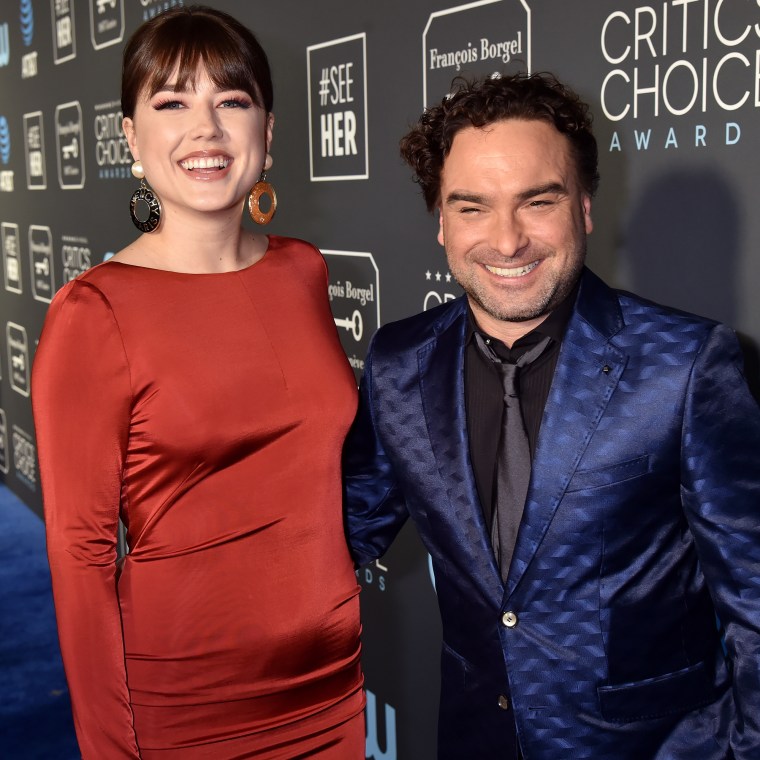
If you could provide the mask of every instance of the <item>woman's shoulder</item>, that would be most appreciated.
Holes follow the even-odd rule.
[[[277,253],[281,255],[303,256],[310,256],[314,258],[321,257],[319,249],[313,244],[305,240],[299,238],[279,235],[269,235],[269,242],[268,251]]]

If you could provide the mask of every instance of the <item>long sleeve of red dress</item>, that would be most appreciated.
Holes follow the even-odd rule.
[[[129,369],[116,320],[100,291],[85,283],[71,282],[57,296],[49,310],[44,333],[35,358],[32,396],[44,496],[48,548],[61,647],[74,710],[75,725],[83,758],[96,760],[139,757],[134,731],[127,687],[120,612],[116,592],[116,541],[122,473],[126,450],[131,399]]]
[[[325,263],[318,251],[304,242],[271,235],[267,252],[259,262],[241,271],[193,275],[109,262],[92,268],[61,290],[51,305],[34,363],[32,391],[50,561],[60,641],[80,745],[85,760],[220,760],[314,756],[324,744],[341,760],[363,756],[363,727],[335,745],[335,733],[360,723],[363,706],[358,586],[343,532],[341,477],[341,448],[356,407],[356,384],[337,335],[327,296]],[[116,536],[119,516],[127,527],[128,554],[116,565]]]

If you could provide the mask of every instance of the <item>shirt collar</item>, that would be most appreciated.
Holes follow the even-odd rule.
[[[513,348],[527,348],[539,342],[543,337],[547,336],[557,343],[561,343],[574,308],[580,285],[580,279],[568,295],[548,316],[542,323],[515,342]],[[472,341],[476,331],[491,341],[500,342],[480,329],[476,323],[474,315],[468,301],[467,303],[468,321],[466,343]]]

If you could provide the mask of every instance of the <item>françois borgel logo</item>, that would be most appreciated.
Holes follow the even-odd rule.
[[[55,284],[53,260],[53,251],[52,234],[50,228],[45,226],[31,225],[29,229],[29,250],[33,297],[40,302],[50,303],[55,292]]]
[[[90,18],[91,38],[93,46],[96,50],[119,43],[123,38],[125,25],[124,20],[124,7],[123,0],[90,0]]]
[[[43,119],[42,111],[28,113],[23,115],[27,182],[27,190],[39,190],[47,188]]]
[[[371,253],[324,250],[322,252],[327,262],[329,273],[328,291],[332,313],[338,330],[341,342],[358,381],[363,373],[364,361],[371,337],[380,325],[379,271]]]
[[[310,179],[315,181],[367,179],[369,175],[366,74],[366,34],[355,35],[307,47],[307,68],[310,146]]]
[[[82,142],[83,135],[81,106],[78,100],[56,106],[55,117],[59,185],[63,189],[80,189],[84,187],[85,175],[84,152]]]
[[[9,458],[8,435],[7,421],[5,411],[0,408],[0,473],[7,474],[9,470]]]
[[[13,192],[14,188],[14,171],[1,167],[7,167],[10,161],[11,153],[11,139],[8,121],[4,115],[0,115],[0,191],[5,192]]]
[[[20,5],[20,13],[19,18],[21,35],[23,44],[27,48],[31,46],[34,38],[34,16],[31,0],[21,0]],[[21,72],[22,80],[36,76],[38,72],[38,68],[37,51],[32,51],[23,55],[21,61]]]
[[[73,0],[51,0],[51,6],[53,30],[54,56],[54,63],[57,65],[72,59],[76,57],[75,21]]]
[[[0,226],[0,238],[2,246],[5,289],[10,292],[21,294],[23,291],[21,270],[20,251],[19,228],[17,224],[3,222]]]
[[[37,464],[36,449],[31,435],[14,423],[12,430],[12,443],[14,471],[17,478],[32,491],[37,491]]]
[[[30,385],[29,381],[30,371],[29,351],[26,328],[9,320],[6,326],[6,336],[8,356],[9,377],[12,389],[24,397],[29,397]]]
[[[473,2],[432,13],[423,32],[423,105],[427,107],[435,104],[451,90],[451,82],[457,76],[473,76],[531,70],[531,12],[526,0],[479,0]]]
[[[760,104],[760,15],[757,3],[731,3],[729,12],[722,2],[709,3],[705,0],[693,14],[690,3],[655,3],[636,8],[634,13],[616,9],[599,18],[599,45],[606,66],[599,74],[600,88],[599,99],[604,116],[615,125],[609,147],[610,151],[671,150],[686,147],[698,149],[734,145],[742,138],[742,117],[747,117],[747,135],[756,136],[757,109]]]

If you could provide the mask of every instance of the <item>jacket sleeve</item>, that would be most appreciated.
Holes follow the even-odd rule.
[[[86,283],[74,281],[61,290],[49,308],[33,367],[32,400],[40,463],[48,552],[60,642],[81,753],[84,760],[139,758],[126,679],[125,654],[117,592],[116,543],[122,476],[126,452],[131,402],[129,370],[116,319],[101,292]]]
[[[737,716],[731,729],[730,742],[736,760],[755,758],[760,744],[760,561],[760,409],[750,393],[742,373],[741,353],[735,336],[726,326],[715,326],[694,363],[687,393],[682,448],[682,490],[684,507],[695,541],[700,562],[717,612],[724,630],[727,653],[733,669],[733,687]]]
[[[360,396],[358,413],[347,439],[344,450],[344,484],[348,541],[352,555],[357,566],[366,564],[382,556],[389,547],[408,517],[406,505],[394,472],[394,468],[381,439],[376,418],[376,401],[373,391],[373,340],[365,364],[365,370],[360,386]]]

